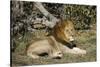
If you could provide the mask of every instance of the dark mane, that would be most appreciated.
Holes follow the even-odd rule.
[[[59,22],[53,27],[52,34],[55,38],[56,40],[60,42],[61,41],[65,41],[63,40],[64,36],[64,29],[66,26],[66,22],[65,21],[61,21]]]
[[[52,31],[52,35],[55,37],[56,41],[57,41],[65,45],[69,47],[73,47],[70,45],[74,43],[67,42],[65,41],[66,37],[64,33],[66,25],[67,27],[73,25],[72,21],[68,20],[64,20],[59,22],[54,26],[54,27]],[[65,39],[64,40],[64,38],[65,38]],[[68,45],[66,45],[66,44],[67,44]]]

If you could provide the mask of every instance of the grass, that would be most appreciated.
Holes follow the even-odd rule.
[[[96,61],[96,31],[92,30],[86,31],[88,30],[80,32],[76,38],[78,42],[78,45],[77,46],[81,48],[86,50],[87,52],[87,54],[85,55],[80,55],[82,56],[78,55],[70,54],[65,54],[63,58],[59,59],[51,59],[43,57],[39,59],[35,59],[35,60],[31,58],[30,59],[27,55],[26,57],[26,53],[25,51],[27,44],[28,44],[33,41],[36,40],[34,35],[33,35],[29,33],[25,34],[25,36],[21,39],[17,40],[17,43],[19,46],[18,45],[15,51],[16,52],[12,52],[12,59],[11,59],[13,67],[14,66],[18,66],[31,65],[35,65],[50,64],[54,64],[69,63],[73,63],[88,62],[92,62]]]

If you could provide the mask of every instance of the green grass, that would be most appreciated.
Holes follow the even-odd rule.
[[[29,33],[25,34],[25,36],[21,39],[17,40],[17,43],[19,46],[18,45],[15,51],[16,52],[12,52],[12,64],[13,66],[28,65],[34,65],[49,64],[55,64],[68,63],[72,63],[87,62],[92,62],[96,61],[96,32],[94,31],[84,31],[80,33],[80,36],[79,34],[76,38],[78,42],[77,46],[81,48],[86,50],[87,52],[87,54],[85,55],[79,55],[69,54],[65,54],[63,58],[61,59],[51,59],[43,57],[39,59],[35,59],[35,60],[31,58],[30,59],[27,55],[26,57],[26,52],[25,48],[26,50],[26,45],[30,44],[32,41],[36,40],[35,36]]]

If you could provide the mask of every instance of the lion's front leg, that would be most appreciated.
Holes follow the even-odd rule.
[[[66,46],[62,46],[62,51],[65,53],[77,54],[81,55],[86,54],[86,50],[81,49],[77,47],[73,47],[72,49]]]
[[[83,54],[81,55],[86,54],[86,50],[81,49],[77,47],[72,48],[74,49],[69,49],[70,51],[70,53],[75,54]]]

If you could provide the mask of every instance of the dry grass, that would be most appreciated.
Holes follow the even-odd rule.
[[[77,36],[78,46],[79,47],[83,49],[86,49],[87,53],[86,55],[80,55],[82,56],[79,55],[67,54],[66,53],[62,59],[51,59],[43,57],[39,59],[35,59],[35,60],[26,56],[25,49],[27,44],[28,44],[32,41],[30,40],[35,40],[35,36],[29,34],[29,33],[24,36],[24,38],[19,40],[18,43],[19,46],[16,48],[15,52],[12,52],[12,60],[11,58],[12,64],[13,66],[17,66],[30,65],[34,65],[49,64],[56,64],[67,63],[71,63],[86,62],[91,62],[96,61],[96,31],[92,30],[93,31],[90,30],[86,31],[88,30],[84,31],[81,31],[79,35]]]

